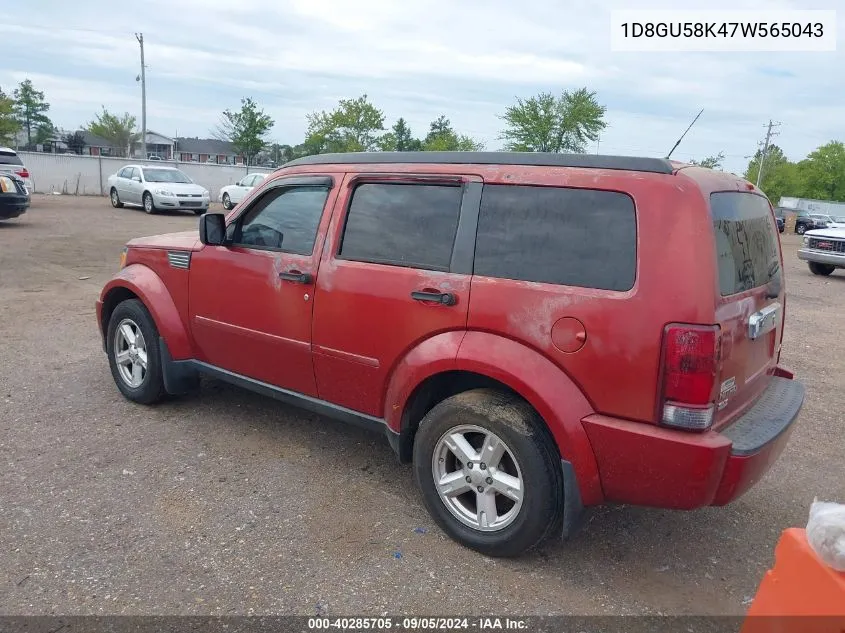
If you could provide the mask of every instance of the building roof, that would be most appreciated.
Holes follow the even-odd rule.
[[[93,134],[86,130],[78,130],[83,134],[85,145],[88,147],[114,148],[118,147],[113,142]]]
[[[308,164],[346,164],[365,163],[370,164],[403,163],[486,164],[573,167],[622,170],[668,174],[675,172],[669,161],[659,158],[581,154],[513,152],[354,152],[350,153],[312,155],[289,162],[283,167]]]
[[[231,142],[214,139],[184,138],[179,137],[176,140],[176,151],[181,152],[195,154],[222,155],[238,155]]]

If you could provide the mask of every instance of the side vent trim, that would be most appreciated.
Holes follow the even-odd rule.
[[[167,255],[171,267],[184,269],[188,269],[190,267],[191,251],[168,251]]]

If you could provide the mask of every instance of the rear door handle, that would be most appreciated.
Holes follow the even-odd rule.
[[[451,293],[445,293],[422,291],[413,291],[411,294],[412,299],[430,303],[436,303],[449,306],[454,305],[457,301],[455,295]]]
[[[311,274],[306,273],[302,273],[293,269],[292,271],[288,271],[279,273],[280,279],[302,284],[311,284],[313,279]]]

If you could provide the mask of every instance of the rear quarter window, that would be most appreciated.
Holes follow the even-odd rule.
[[[474,275],[618,291],[629,291],[635,283],[637,254],[636,214],[633,198],[620,192],[554,187],[506,185],[484,185],[477,236]]]
[[[17,154],[11,154],[7,152],[0,152],[0,164],[9,165],[23,165],[23,162]]]
[[[777,230],[772,219],[769,205],[766,199],[753,193],[735,192],[717,192],[710,195],[710,202],[716,245],[720,292],[723,297],[768,285],[779,271],[779,255]]]

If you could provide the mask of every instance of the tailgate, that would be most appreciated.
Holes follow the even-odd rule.
[[[780,244],[776,223],[768,199],[755,193],[731,191],[711,193],[710,202],[716,244],[719,279],[719,295],[716,308],[716,320],[721,329],[720,371],[715,429],[726,425],[751,406],[768,385],[778,360],[784,313],[784,295]]]

